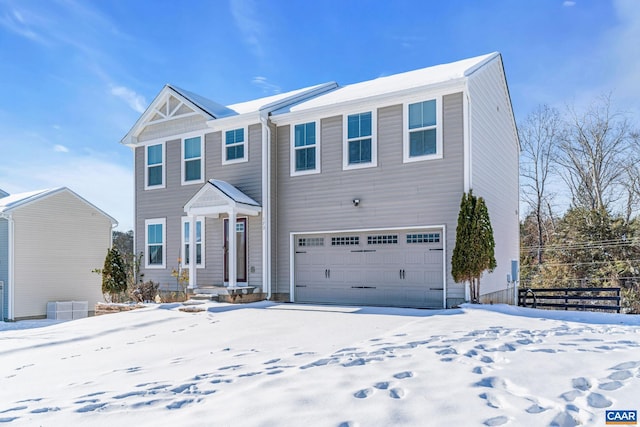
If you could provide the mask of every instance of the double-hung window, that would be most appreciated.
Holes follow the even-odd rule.
[[[148,145],[145,151],[146,170],[145,179],[145,189],[156,188],[164,188],[164,144]]]
[[[200,267],[204,266],[204,243],[203,239],[204,233],[204,218],[198,217],[195,222],[195,248],[196,266]],[[184,266],[190,266],[190,261],[191,223],[188,217],[182,217],[182,254],[181,258]]]
[[[319,158],[319,143],[317,133],[317,126],[315,121],[307,123],[294,125],[292,128],[292,152],[291,159],[292,175],[299,175],[312,173],[316,173],[320,171]]]
[[[247,161],[247,153],[248,151],[246,142],[247,140],[247,133],[243,127],[238,129],[230,130],[224,132],[223,157],[223,164]]]
[[[377,165],[377,150],[375,136],[375,115],[371,112],[359,113],[345,116],[344,129],[343,162],[343,169],[351,169],[375,166]]]
[[[407,162],[442,158],[442,130],[439,128],[441,120],[438,106],[440,102],[439,98],[430,100],[407,104],[405,107],[405,130],[404,153],[404,161]]]
[[[183,166],[182,168],[183,184],[190,183],[196,183],[203,182],[203,168],[204,164],[203,159],[202,139],[199,135],[195,137],[187,138],[183,139]]]
[[[145,258],[145,268],[165,268],[166,250],[165,252],[166,230],[165,231],[166,221],[163,217],[159,219],[149,219],[145,220],[145,247],[146,251]]]

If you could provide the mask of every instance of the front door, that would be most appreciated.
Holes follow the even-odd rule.
[[[235,232],[237,257],[236,259],[237,273],[236,278],[237,282],[247,282],[247,218],[237,218],[236,223],[236,234]],[[228,283],[229,279],[228,268],[228,254],[229,240],[228,219],[224,219],[224,281]]]

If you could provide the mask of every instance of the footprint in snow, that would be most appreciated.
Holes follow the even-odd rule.
[[[587,398],[587,402],[591,407],[596,408],[606,408],[612,405],[612,402],[603,395],[598,393],[591,393]]]
[[[625,380],[630,378],[633,377],[633,373],[631,371],[625,370],[620,370],[609,375],[607,378],[612,380],[619,381]]]
[[[365,388],[367,389],[363,389],[359,390],[353,394],[353,396],[359,399],[362,399],[367,398],[373,394],[374,390],[371,388]]]
[[[400,388],[393,388],[389,390],[389,396],[394,399],[401,399],[405,397],[406,393],[404,389]]]
[[[485,421],[484,422],[483,424],[487,426],[499,426],[504,424],[508,422],[509,418],[505,416],[499,416],[497,417],[491,418]]]
[[[576,378],[572,379],[572,384],[573,388],[578,390],[585,391],[589,390],[592,386],[592,385],[589,379],[582,377],[578,377],[580,378]]]
[[[410,378],[414,376],[414,373],[411,371],[406,371],[398,373],[397,373],[392,376],[397,379],[401,379]]]

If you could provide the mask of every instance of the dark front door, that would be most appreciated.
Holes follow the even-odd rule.
[[[236,230],[235,234],[236,242],[236,250],[237,256],[236,260],[237,272],[236,278],[237,282],[247,282],[247,218],[238,218],[236,221]],[[227,282],[229,281],[228,259],[229,235],[228,219],[224,219],[224,281]]]

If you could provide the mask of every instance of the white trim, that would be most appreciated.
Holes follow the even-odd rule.
[[[464,90],[464,83],[466,78],[462,77],[457,79],[445,82],[406,89],[399,91],[372,96],[349,100],[329,105],[325,105],[312,108],[274,114],[269,118],[278,126],[288,125],[316,120],[320,117],[324,118],[342,115],[345,110],[354,111],[364,111],[402,104],[407,101],[416,102],[422,100],[432,99],[439,96],[456,93]]]
[[[343,148],[342,152],[343,162],[343,170],[363,169],[364,168],[377,167],[377,122],[378,110],[376,109],[356,112],[346,112],[343,116]],[[366,137],[362,137],[350,139],[348,137],[348,117],[351,115],[363,114],[365,113],[371,113],[371,119],[372,121],[371,126],[372,130],[370,138],[371,140],[371,162],[367,163],[361,163],[349,164],[349,142],[368,138]]]
[[[406,163],[439,159],[443,159],[443,125],[442,121],[443,115],[443,95],[438,95],[433,97],[427,96],[423,97],[421,101],[407,100],[403,103],[403,163]],[[429,101],[434,100],[436,101],[436,125],[431,127],[426,127],[410,130],[409,129],[409,105],[421,102]],[[409,133],[417,131],[426,130],[432,128],[436,129],[436,154],[424,155],[412,157],[409,155],[410,151]]]
[[[266,114],[260,116],[261,125],[262,169],[261,173],[262,191],[262,237],[262,290],[266,295],[266,299],[270,300],[272,295],[271,280],[271,156],[271,131],[269,125],[268,115]]]
[[[471,102],[469,94],[468,85],[463,94],[463,184],[463,190],[466,194],[472,188],[471,161],[471,119],[470,115],[471,109]]]
[[[167,244],[166,237],[167,233],[166,226],[166,218],[155,218],[151,219],[145,219],[145,248],[144,252],[145,262],[145,269],[166,269],[166,255]],[[153,264],[149,265],[149,256],[148,225],[156,225],[158,224],[162,225],[162,265]]]
[[[221,131],[221,153],[222,165],[226,165],[240,163],[248,162],[249,158],[249,131],[248,126],[241,126],[234,128],[228,128]],[[235,159],[229,160],[226,159],[226,153],[227,155],[226,147],[227,149],[226,140],[226,132],[240,130],[238,129],[243,129],[244,133],[244,139],[242,144],[238,143],[230,145],[229,147],[243,145],[244,149],[243,153],[243,157]]]
[[[290,176],[300,176],[304,175],[317,174],[321,172],[321,166],[320,133],[321,120],[309,120],[311,121],[297,123],[290,126]],[[305,125],[311,123],[315,123],[315,146],[302,146],[297,149],[302,149],[314,147],[315,149],[315,168],[301,171],[296,171],[296,163],[295,130],[295,125]]]
[[[14,320],[14,314],[15,272],[15,257],[14,253],[15,241],[15,230],[14,221],[12,215],[7,215],[8,225],[8,272],[7,294],[8,299],[7,310],[7,318],[10,320]]]
[[[166,149],[165,140],[157,143],[145,145],[143,146],[144,152],[144,189],[147,190],[162,189],[166,188]],[[148,172],[149,167],[148,160],[148,149],[153,146],[158,146],[156,145],[161,145],[162,157],[162,162],[159,164],[162,168],[162,184],[158,185],[154,185],[150,186],[148,182],[149,173]],[[156,167],[159,165],[151,165]]]
[[[242,215],[238,216],[237,214],[235,215],[234,230],[237,234],[237,225],[240,220],[245,219],[245,227],[244,231],[245,235],[245,270],[246,282],[238,282],[237,275],[237,271],[234,274],[235,287],[239,283],[245,283],[249,287],[250,266],[249,268],[250,260],[250,240],[249,227],[250,217]],[[229,277],[229,281],[224,281],[224,270],[225,264],[224,255],[223,253],[222,262],[223,282],[225,286],[231,286],[231,270],[226,271]],[[222,218],[222,227],[223,245],[228,242],[224,241],[225,223],[230,224],[231,214],[227,218]],[[236,253],[234,264],[235,270],[237,270],[237,247],[234,238],[234,249]],[[229,241],[229,245],[227,247],[227,253],[230,254],[231,241]],[[227,267],[229,270],[231,260],[227,259]],[[229,228],[227,237],[231,237]]]
[[[183,136],[181,139],[181,185],[186,186],[184,185],[200,184],[204,183],[205,146],[204,141],[204,134],[199,133],[193,136]],[[198,137],[200,140],[200,178],[196,180],[191,180],[187,181],[185,176],[186,172],[186,162],[195,160],[199,158],[185,159],[186,151],[186,146],[185,141],[188,139],[193,139]]]
[[[429,230],[442,229],[441,241],[443,246],[443,265],[443,274],[442,278],[443,282],[443,308],[446,308],[447,294],[447,267],[446,230],[446,224],[425,226],[413,226],[391,227],[335,230],[315,231],[294,231],[289,233],[289,249],[290,301],[295,303],[295,236],[300,235],[329,234],[359,233],[385,231],[420,230]]]
[[[205,230],[205,217],[200,216],[194,217],[195,221],[201,223],[201,262],[196,264],[197,269],[202,269],[206,267],[205,254],[206,253],[205,248],[206,235]],[[181,246],[180,251],[182,263],[183,266],[189,266],[186,261],[187,259],[187,254],[185,250],[185,224],[191,224],[191,216],[181,216],[181,226],[180,230],[181,240]],[[189,240],[191,240],[191,234],[192,236],[191,229],[189,231]],[[197,225],[196,228],[197,231]]]

